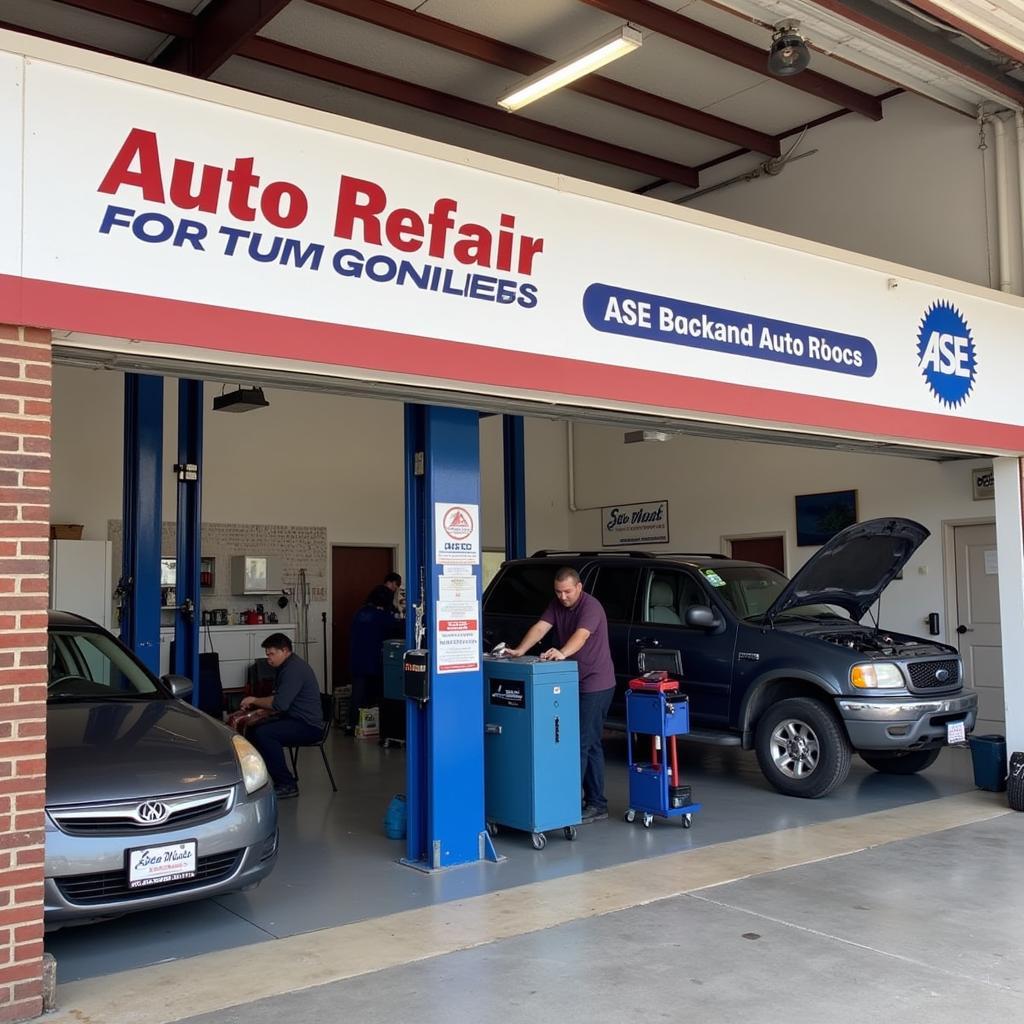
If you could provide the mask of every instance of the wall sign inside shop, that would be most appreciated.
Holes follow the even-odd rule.
[[[639,544],[664,543],[669,542],[668,500],[602,507],[602,546],[612,546]]]

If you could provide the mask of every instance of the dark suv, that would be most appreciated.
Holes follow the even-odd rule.
[[[887,518],[856,524],[838,533],[789,580],[773,568],[716,554],[653,554],[642,552],[539,552],[531,558],[506,562],[484,595],[484,643],[517,642],[551,600],[554,572],[563,564],[577,569],[585,586],[605,607],[618,684],[611,720],[624,721],[624,688],[629,679],[652,669],[668,669],[690,699],[692,738],[739,744],[756,752],[762,771],[775,788],[789,796],[823,797],[846,779],[854,751],[877,771],[908,775],[931,765],[947,742],[961,740],[975,728],[978,694],[963,687],[961,661],[956,649],[936,641],[891,632],[860,621],[929,534],[923,526],[907,519]]]

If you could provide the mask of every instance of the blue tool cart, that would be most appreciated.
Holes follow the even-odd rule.
[[[576,826],[581,822],[581,801],[578,674],[575,661],[543,662],[533,657],[503,658],[484,656],[485,717],[485,815],[489,833],[494,837],[499,825],[528,832],[535,850],[542,850],[547,844],[546,831],[561,828],[566,839],[576,839]]]
[[[665,672],[653,672],[642,678],[631,680],[626,698],[629,804],[624,820],[631,822],[641,813],[643,828],[650,828],[655,815],[667,818],[679,817],[684,828],[691,827],[693,813],[701,809],[701,804],[693,802],[691,787],[681,782],[675,737],[689,732],[688,698],[678,692],[678,683],[668,678]]]

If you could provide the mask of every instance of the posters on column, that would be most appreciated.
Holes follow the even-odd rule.
[[[435,605],[436,639],[436,662],[438,674],[480,670],[480,606],[478,596],[478,582],[475,568],[480,560],[479,525],[479,508],[477,504],[437,502],[435,506],[435,563],[443,568],[438,578],[437,599]]]

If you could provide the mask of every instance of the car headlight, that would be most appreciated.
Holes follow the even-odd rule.
[[[233,739],[234,748],[241,770],[247,794],[251,794],[266,785],[269,779],[266,767],[262,757],[253,745],[241,735],[235,735]]]
[[[905,687],[904,679],[897,664],[881,662],[854,666],[850,674],[850,682],[853,687],[863,689],[901,689]]]

